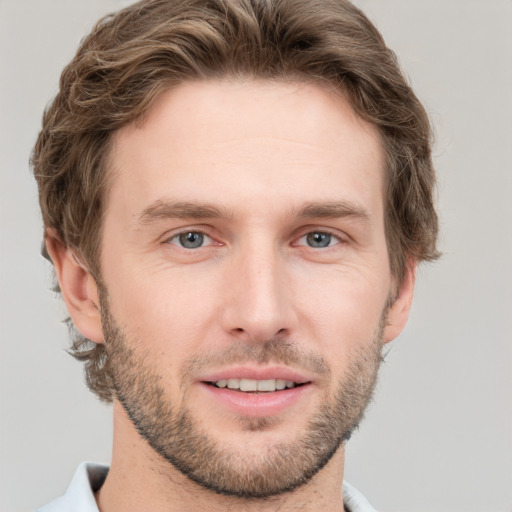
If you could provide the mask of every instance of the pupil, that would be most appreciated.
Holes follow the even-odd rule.
[[[204,238],[202,234],[194,232],[185,233],[179,236],[180,242],[183,247],[188,248],[196,248],[201,246]]]
[[[307,235],[307,241],[310,246],[315,247],[328,247],[330,243],[331,239],[331,235],[327,233],[315,232],[316,233],[311,233]]]

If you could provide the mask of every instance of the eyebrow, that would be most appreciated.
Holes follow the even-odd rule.
[[[139,218],[140,224],[148,224],[155,221],[172,218],[179,219],[215,219],[232,217],[227,212],[213,205],[205,203],[181,202],[176,202],[159,199],[144,209]],[[315,202],[309,203],[298,210],[297,218],[344,218],[349,217],[362,220],[368,222],[370,221],[370,215],[367,210],[360,206],[351,202],[345,201],[339,201],[335,202]]]
[[[354,203],[346,201],[338,201],[336,202],[320,202],[310,203],[301,208],[297,217],[304,218],[342,218],[349,217],[362,220],[366,222],[370,221],[371,217],[368,211],[363,207]]]
[[[143,210],[139,218],[140,224],[148,224],[153,221],[171,218],[184,219],[202,219],[228,217],[228,215],[217,207],[209,204],[199,204],[188,202],[175,202],[163,200],[158,200]]]

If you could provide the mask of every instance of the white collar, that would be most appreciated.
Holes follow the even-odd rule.
[[[82,462],[77,469],[69,486],[65,494],[43,507],[36,510],[36,512],[99,512],[95,499],[94,494],[102,485],[108,473],[109,467],[106,465],[97,464],[89,462]],[[345,506],[348,512],[377,512],[361,493],[348,483],[344,481],[343,486],[343,497]]]

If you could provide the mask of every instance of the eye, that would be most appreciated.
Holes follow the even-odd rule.
[[[175,245],[177,245],[186,249],[196,249],[202,247],[206,245],[210,245],[214,242],[209,236],[201,232],[197,231],[184,231],[186,232],[179,233],[172,237],[169,242]]]
[[[301,237],[298,242],[298,245],[306,245],[312,248],[326,248],[340,243],[341,241],[338,237],[328,232],[317,231],[313,231]]]

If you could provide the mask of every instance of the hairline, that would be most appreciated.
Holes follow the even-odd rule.
[[[104,148],[104,153],[99,162],[99,170],[102,175],[103,185],[101,200],[102,209],[99,224],[93,238],[92,261],[85,257],[80,249],[76,247],[80,257],[84,258],[94,278],[101,281],[101,255],[105,213],[106,215],[108,197],[115,178],[120,171],[116,166],[115,157],[115,140],[121,130],[129,126],[139,128],[143,127],[147,117],[154,106],[163,95],[168,92],[188,84],[215,82],[254,83],[258,85],[287,84],[300,86],[307,85],[317,86],[329,93],[334,94],[346,100],[355,117],[371,125],[375,130],[383,157],[382,182],[383,216],[388,260],[391,267],[392,274],[396,273],[391,265],[391,250],[389,246],[387,216],[389,207],[387,198],[390,187],[393,157],[392,152],[382,128],[355,108],[348,92],[341,83],[335,84],[332,80],[299,73],[294,71],[276,77],[267,77],[252,73],[233,73],[227,72],[222,75],[210,77],[191,77],[172,81],[163,81],[157,86],[158,91],[153,96],[143,112],[108,134]],[[403,275],[392,275],[401,282]]]

